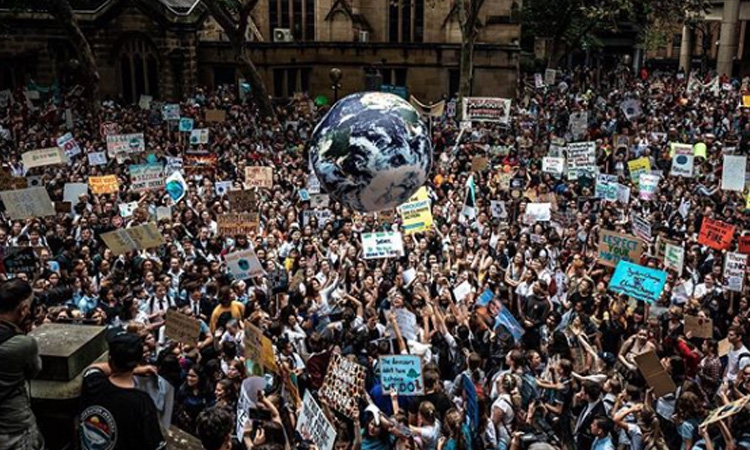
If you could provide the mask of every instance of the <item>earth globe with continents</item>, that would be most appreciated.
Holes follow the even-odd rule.
[[[375,212],[393,208],[407,201],[425,182],[430,171],[432,160],[432,147],[428,129],[415,109],[406,101],[396,95],[376,92],[352,94],[337,102],[316,126],[308,146],[310,163],[322,187],[336,200],[359,212]]]

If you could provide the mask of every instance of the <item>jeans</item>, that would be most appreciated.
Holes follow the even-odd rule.
[[[44,440],[35,423],[33,425],[23,432],[18,434],[8,435],[10,434],[0,434],[0,450],[44,450]]]

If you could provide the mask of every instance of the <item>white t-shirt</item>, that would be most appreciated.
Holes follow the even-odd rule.
[[[492,411],[499,408],[503,413],[502,423],[496,425],[498,443],[501,442],[510,443],[511,437],[509,432],[514,420],[514,410],[512,405],[510,396],[507,394],[501,394],[492,405]]]
[[[732,348],[728,353],[728,360],[726,372],[726,378],[730,381],[734,382],[736,379],[739,372],[740,371],[750,364],[750,357],[743,357],[740,365],[740,356],[744,354],[750,354],[750,351],[743,345],[738,349],[736,350]]]

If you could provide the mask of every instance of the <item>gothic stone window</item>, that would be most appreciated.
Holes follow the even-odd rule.
[[[269,17],[271,31],[277,28],[286,28],[291,30],[293,36],[296,41],[313,41],[315,38],[315,0],[269,0]]]
[[[389,42],[400,42],[405,43],[418,42],[423,42],[424,32],[424,14],[425,0],[389,0]]]
[[[134,36],[124,41],[119,53],[119,68],[122,94],[125,101],[133,103],[138,101],[143,94],[158,97],[158,69],[157,56],[154,47],[145,37]]]

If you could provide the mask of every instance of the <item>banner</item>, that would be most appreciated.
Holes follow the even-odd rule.
[[[723,155],[723,163],[722,172],[721,189],[733,191],[744,192],[746,183],[745,178],[746,171],[747,156]]]
[[[277,365],[272,341],[265,335],[262,330],[254,325],[248,320],[246,320],[244,330],[245,355],[248,360],[255,362],[272,372],[277,373],[279,370]]]
[[[141,153],[145,151],[145,142],[143,133],[134,133],[132,134],[108,135],[107,138],[107,152],[109,157],[115,157],[120,154]]]
[[[166,312],[165,325],[165,336],[173,341],[195,347],[199,341],[201,325],[200,320],[170,309]]]
[[[251,248],[246,250],[236,252],[225,255],[225,259],[229,272],[233,275],[235,279],[243,280],[264,275],[265,271],[254,250]]]
[[[78,155],[82,153],[81,149],[79,145],[71,133],[69,132],[56,139],[57,147],[64,151],[65,155],[69,158]]]
[[[656,175],[648,174],[640,174],[639,179],[639,198],[643,200],[654,200],[660,179],[660,177]]]
[[[693,176],[694,168],[694,158],[692,146],[680,144],[672,144],[672,151],[674,155],[672,159],[672,164],[670,174],[674,176],[691,177]]]
[[[209,144],[209,128],[204,128],[202,129],[195,129],[191,130],[190,139],[190,145]]]
[[[349,417],[355,417],[355,412],[358,408],[358,401],[365,388],[365,384],[366,368],[338,354],[332,354],[324,381],[319,391],[319,395],[326,400],[331,408]]]
[[[422,364],[420,356],[408,355],[391,355],[387,356],[380,356],[379,363],[382,390],[384,393],[394,390],[400,395],[409,396],[424,395],[424,384],[422,372]]]
[[[246,184],[250,187],[255,187],[269,189],[273,187],[273,170],[271,167],[255,166],[245,168],[245,174]]]
[[[165,187],[165,182],[163,168],[162,164],[144,164],[140,165],[131,165],[129,168],[131,185],[130,189],[134,192],[141,192],[159,189]]]
[[[232,237],[240,235],[245,236],[251,235],[257,232],[259,227],[259,214],[254,212],[249,213],[224,213],[218,216],[217,225],[218,234]]]
[[[362,242],[363,254],[363,259],[375,259],[399,257],[403,257],[404,253],[403,240],[400,232],[377,232],[373,233],[362,233],[361,238]]]
[[[463,100],[463,120],[466,121],[494,122],[507,124],[509,122],[511,103],[510,99],[487,97],[465,97]]]
[[[642,157],[634,160],[628,161],[628,166],[630,174],[631,180],[634,185],[638,186],[640,179],[640,174],[649,174],[651,170],[650,160],[646,157]]]
[[[28,170],[35,167],[41,167],[49,165],[63,164],[67,164],[68,159],[63,151],[57,147],[48,148],[30,151],[22,154],[22,162],[24,169]]]
[[[106,175],[104,176],[89,177],[89,186],[92,193],[96,195],[116,193],[119,192],[119,183],[115,175]]]
[[[569,143],[566,148],[567,158],[567,176],[569,180],[574,180],[578,178],[580,171],[584,171],[592,174],[596,173],[596,163],[595,142],[583,142]]]
[[[424,187],[423,187],[407,202],[398,207],[398,210],[402,220],[402,226],[405,234],[409,234],[426,231],[431,229],[433,221],[431,206],[431,202]]]
[[[569,128],[574,140],[582,139],[586,135],[588,124],[588,111],[578,111],[570,114],[569,123]]]
[[[565,160],[563,157],[543,157],[542,164],[542,171],[545,173],[549,173],[557,176],[561,176],[564,170]]]
[[[0,197],[5,207],[5,212],[6,216],[13,220],[23,220],[56,215],[55,209],[47,191],[45,187],[34,187],[30,188],[0,192]]]
[[[163,245],[166,241],[155,223],[148,223],[148,224],[137,226],[130,228],[125,228],[102,234],[101,237],[107,246],[116,255],[124,254],[132,251],[145,250]]]
[[[631,217],[632,221],[632,228],[633,234],[637,236],[647,242],[651,242],[652,236],[651,225],[649,221],[642,217],[634,213],[633,213]]]
[[[601,174],[601,173],[596,176],[595,197],[600,198],[604,200],[613,202],[617,201],[618,195],[618,188],[619,184],[617,175]]]
[[[734,235],[735,226],[716,220],[704,216],[698,239],[698,243],[717,250],[724,250],[729,248]]]
[[[421,115],[426,117],[441,118],[445,112],[446,101],[442,100],[431,105],[428,105],[421,102],[415,97],[412,94],[410,97],[410,102]]]
[[[738,292],[741,292],[744,284],[745,272],[747,261],[747,255],[740,253],[728,252],[725,254],[724,277],[724,285],[727,290]]]
[[[305,393],[303,403],[302,410],[297,421],[296,430],[304,440],[312,441],[316,446],[318,450],[333,450],[337,434],[335,428],[326,417],[324,412],[317,403],[308,389]]]
[[[656,269],[652,269],[625,261],[620,261],[617,265],[609,285],[609,290],[630,296],[630,297],[650,303],[656,302],[661,294],[665,285],[667,276],[666,272]]]
[[[611,267],[616,267],[619,261],[623,260],[628,262],[639,263],[643,251],[643,245],[641,240],[635,236],[604,230],[600,230],[600,239],[599,239],[597,260],[600,264]]]
[[[675,270],[679,276],[682,274],[684,262],[684,248],[679,245],[674,245],[667,242],[665,250],[664,259],[665,268]]]

